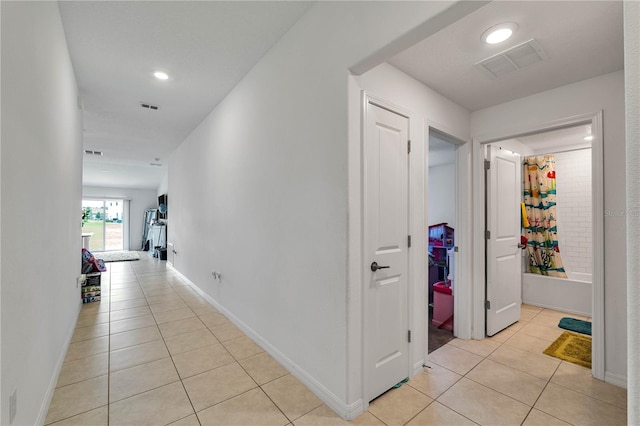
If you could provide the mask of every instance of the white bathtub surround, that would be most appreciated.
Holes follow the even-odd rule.
[[[591,148],[559,153],[555,154],[556,162],[557,186],[556,205],[557,217],[558,240],[563,263],[566,271],[570,271],[591,274],[593,261],[592,238],[592,191]]]
[[[592,317],[592,279],[591,274],[571,272],[567,272],[568,278],[558,278],[529,273],[524,273],[522,281],[522,297],[523,303],[542,307],[586,316]]]

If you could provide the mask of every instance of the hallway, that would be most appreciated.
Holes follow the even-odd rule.
[[[45,424],[68,425],[172,424],[181,425],[309,425],[346,424],[297,380],[210,305],[163,263],[142,252],[140,261],[107,264],[108,272],[102,274],[103,301],[83,306],[57,385]],[[539,353],[561,332],[555,325],[561,313],[523,305],[523,320],[493,338],[480,341],[454,340],[431,354],[428,369],[400,388],[390,391],[371,403],[369,410],[351,423],[372,425],[485,424],[546,424],[603,425],[626,424],[626,390],[590,378],[590,371]]]

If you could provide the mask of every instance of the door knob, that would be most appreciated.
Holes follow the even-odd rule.
[[[378,262],[373,262],[370,267],[373,272],[375,272],[379,269],[386,269],[391,267],[389,266],[380,266],[376,263]]]
[[[518,244],[518,248],[523,249],[527,248],[526,247],[526,244]]]

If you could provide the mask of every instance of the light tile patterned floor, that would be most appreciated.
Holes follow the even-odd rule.
[[[102,275],[103,301],[83,306],[57,385],[45,424],[64,425],[310,425],[348,425],[244,334],[166,267],[165,263],[142,254],[140,261],[107,264],[109,271]],[[388,392],[371,403],[368,411],[350,423],[358,425],[471,425],[475,424],[536,425],[609,425],[626,424],[626,390],[590,378],[589,370],[546,356],[541,353],[562,331],[555,325],[564,314],[523,305],[523,320],[494,337],[481,341],[453,340],[430,355],[429,368],[403,386]]]

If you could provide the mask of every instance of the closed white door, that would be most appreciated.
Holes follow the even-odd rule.
[[[367,380],[367,393],[370,401],[408,376],[409,369],[408,314],[407,306],[408,234],[408,145],[409,118],[375,104],[369,100],[367,104],[364,146],[364,218],[365,248],[364,261],[366,292],[365,356]]]
[[[521,303],[521,274],[522,264],[521,249],[519,248],[521,231],[521,162],[520,155],[497,147],[488,146],[489,167],[487,171],[486,189],[487,193],[487,254],[486,311],[486,335],[492,336],[520,319]]]

